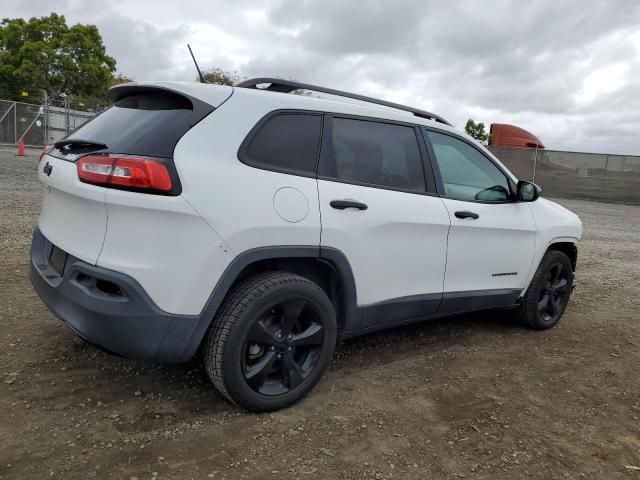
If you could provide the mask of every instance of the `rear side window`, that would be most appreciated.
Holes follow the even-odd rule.
[[[106,145],[108,152],[168,158],[172,158],[174,149],[180,138],[201,118],[193,119],[193,103],[187,98],[171,92],[158,91],[134,94],[120,99],[110,108],[90,121],[68,136],[65,140],[79,140]]]
[[[291,173],[315,176],[316,166],[320,143],[322,117],[318,114],[290,113],[278,113],[259,124],[240,153],[240,160],[254,167]]]
[[[319,175],[344,181],[421,192],[425,192],[425,182],[421,156],[417,138],[413,127],[363,120],[340,118],[333,118],[328,152],[323,157]]]

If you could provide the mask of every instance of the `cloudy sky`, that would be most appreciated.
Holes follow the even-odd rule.
[[[171,0],[0,0],[2,17],[44,16],[54,11],[65,15],[69,23],[92,23],[100,28],[109,54],[117,59],[119,72],[134,79],[168,79],[193,80],[195,72],[185,45],[190,42],[202,67],[220,67],[249,77],[276,75],[410,104],[442,115],[461,128],[469,117],[489,124],[495,122],[514,123],[539,135],[548,148],[640,155],[640,1],[636,0],[455,0],[448,2],[432,0],[323,0],[319,1],[297,0]]]

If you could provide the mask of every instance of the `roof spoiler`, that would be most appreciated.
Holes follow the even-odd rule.
[[[139,84],[136,82],[129,82],[118,84],[111,87],[107,92],[108,98],[115,103],[122,99],[133,95],[142,94],[152,94],[163,93],[183,98],[189,101],[192,107],[194,118],[194,125],[208,114],[215,110],[215,107],[204,101],[182,92],[162,86]]]

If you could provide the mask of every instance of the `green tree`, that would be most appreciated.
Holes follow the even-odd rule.
[[[237,72],[229,72],[224,70],[220,68],[211,68],[203,71],[203,77],[207,83],[212,84],[232,86],[236,83],[242,79]],[[196,81],[200,81],[199,77],[196,77]]]
[[[219,68],[212,68],[207,70],[203,71],[203,77],[207,83],[212,84],[232,86],[242,80],[246,79],[247,77],[240,76],[237,72],[229,72]],[[303,90],[298,89],[292,91],[291,94],[302,95],[310,95],[310,93]],[[277,75],[273,77],[285,80],[296,81],[293,78],[285,76],[279,76]],[[196,76],[196,81],[200,81],[199,76]]]
[[[52,99],[64,94],[88,98],[102,96],[111,85],[116,64],[115,59],[107,55],[101,36],[96,26],[79,24],[69,27],[64,16],[53,13],[48,16],[26,20],[21,18],[11,19],[5,18],[0,24],[0,98],[25,99],[20,92],[27,92],[29,101],[41,101],[44,91]]]
[[[132,82],[133,80],[126,76],[122,74],[118,74],[113,76],[111,80],[110,85],[111,86],[119,85],[119,84]]]
[[[70,105],[73,109],[94,111],[99,112],[109,107],[113,103],[107,94],[108,88],[119,84],[131,82],[133,81],[122,74],[117,74],[112,76],[107,89],[101,90],[90,96],[70,96]]]
[[[465,129],[466,133],[477,140],[481,142],[485,142],[489,140],[490,135],[486,132],[484,123],[481,122],[477,123],[472,119],[468,119],[467,124],[466,122]]]

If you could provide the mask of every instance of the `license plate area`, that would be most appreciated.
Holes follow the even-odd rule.
[[[49,256],[49,264],[62,278],[63,274],[65,265],[67,260],[68,254],[54,245]]]

